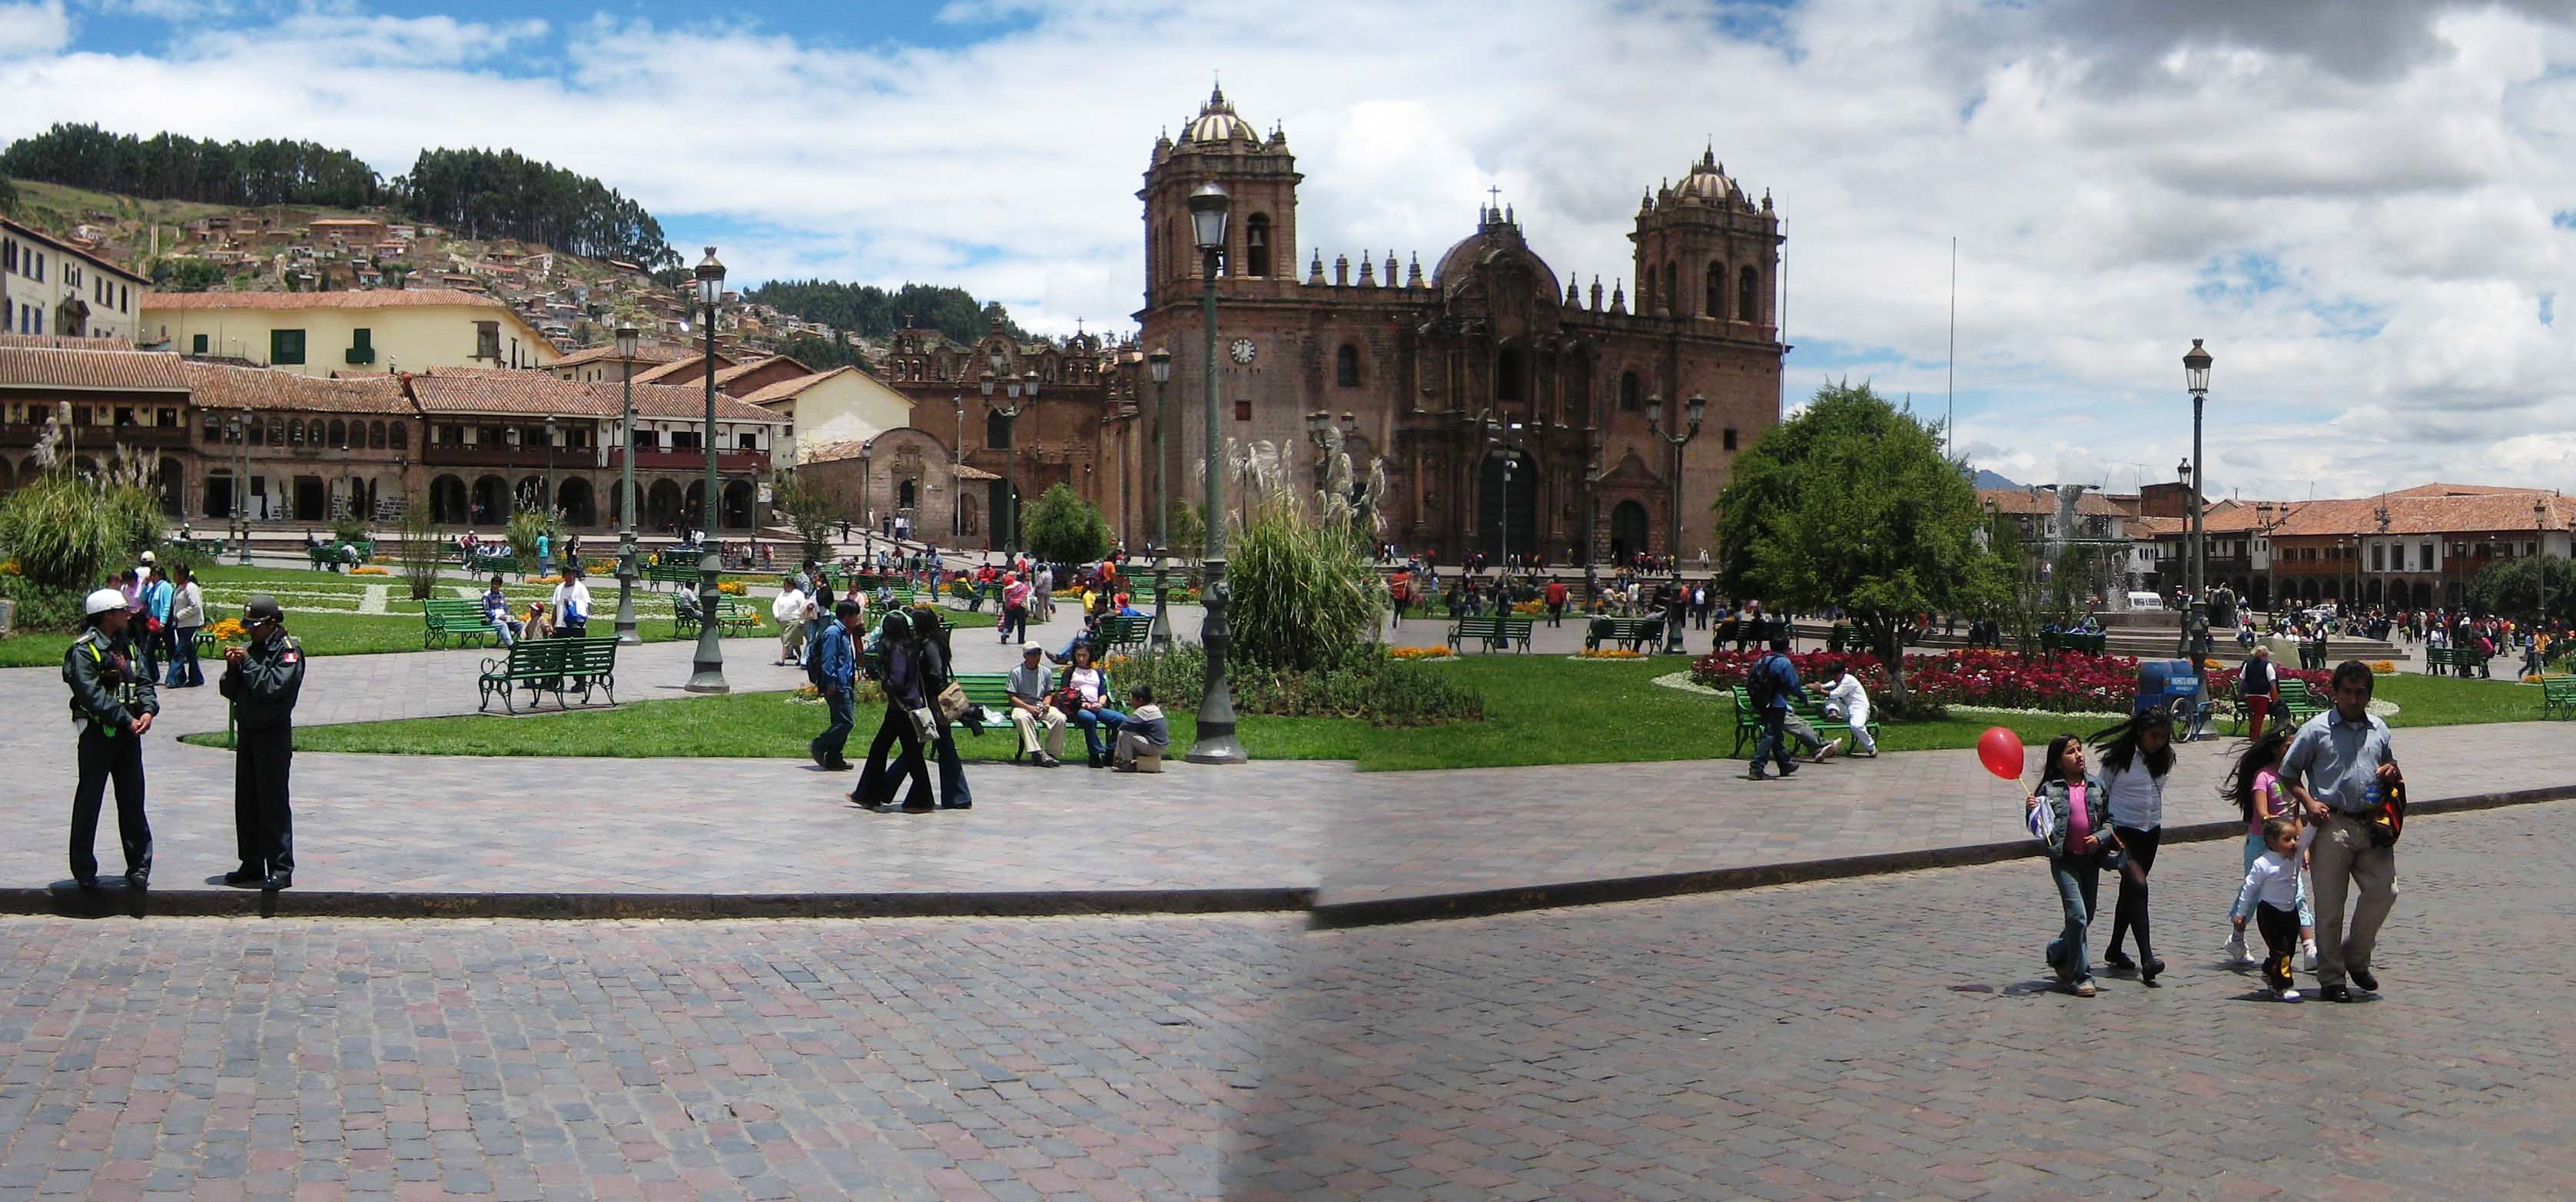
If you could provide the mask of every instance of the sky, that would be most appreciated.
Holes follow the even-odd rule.
[[[2099,0],[1201,0],[949,0],[943,3],[500,3],[487,0],[0,0],[0,139],[71,121],[216,138],[298,137],[349,148],[392,177],[424,146],[506,146],[604,180],[647,205],[690,262],[712,242],[739,284],[789,276],[962,285],[1044,332],[1130,330],[1142,277],[1139,188],[1154,137],[1193,116],[1214,79],[1258,127],[1283,126],[1303,175],[1297,256],[1436,256],[1468,232],[1491,186],[1560,275],[1626,284],[1638,198],[1711,148],[1746,189],[1771,193],[1784,222],[1789,402],[1834,379],[1865,380],[1937,417],[1955,390],[1957,452],[2015,480],[2131,487],[2172,477],[2192,438],[2180,356],[2199,337],[2215,357],[2205,434],[2208,488],[2248,499],[2359,495],[2436,480],[2576,488],[2576,346],[2554,317],[2576,261],[2576,0]]]

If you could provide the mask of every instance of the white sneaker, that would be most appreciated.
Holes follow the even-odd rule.
[[[2304,970],[2311,972],[2317,971],[2319,961],[2317,948],[2314,940],[2306,940],[2301,943],[2301,959]]]
[[[2243,932],[2239,931],[2231,935],[2223,948],[2223,957],[2229,966],[2241,966],[2251,961]]]
[[[2278,1001],[2285,1003],[2297,1003],[2303,1000],[2302,994],[2296,988],[2286,988],[2279,991],[2276,996]]]

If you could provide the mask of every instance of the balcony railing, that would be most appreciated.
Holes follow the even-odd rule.
[[[65,449],[74,441],[87,453],[91,448],[102,451],[114,445],[160,448],[187,446],[191,440],[191,428],[183,426],[107,426],[83,425],[69,428]],[[31,447],[41,438],[48,427],[47,423],[0,423],[0,447]]]
[[[517,467],[544,469],[550,462],[558,469],[572,469],[590,466],[596,453],[588,447],[555,447],[550,458],[544,446],[526,447],[447,444],[425,447],[419,460],[426,464],[456,466]]]
[[[640,450],[635,455],[635,467],[642,471],[680,471],[703,470],[706,458],[702,449],[680,450]],[[737,450],[718,450],[718,472],[730,474],[766,470],[768,452],[759,450]],[[609,470],[622,469],[621,449],[611,447],[608,452],[606,465]]]

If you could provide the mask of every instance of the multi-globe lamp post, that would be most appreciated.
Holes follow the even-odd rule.
[[[1172,355],[1167,348],[1159,345],[1146,356],[1156,393],[1152,432],[1154,463],[1154,611],[1149,637],[1149,648],[1167,652],[1173,644],[1166,608],[1165,562],[1169,553],[1168,528],[1167,461],[1165,457],[1164,431],[1167,408],[1167,388],[1172,372]]]
[[[2205,592],[2205,550],[2201,483],[2185,478],[2187,499],[2190,506],[2188,579],[2191,593],[2190,609],[2184,623],[2184,652],[2197,665],[2207,654],[2209,612]],[[2201,465],[2205,479],[2205,459],[2202,446],[2203,414],[2213,359],[2197,337],[2183,359],[2188,390],[2192,399],[2192,446],[2190,464]]]
[[[1695,438],[1703,423],[1707,403],[1703,395],[1692,394],[1683,405],[1684,428],[1667,433],[1662,427],[1663,403],[1659,395],[1650,395],[1644,404],[1650,433],[1671,447],[1673,491],[1668,549],[1673,578],[1677,588],[1681,577],[1683,488],[1682,473],[1684,446]],[[1671,650],[1679,650],[1683,644],[1684,635],[1679,623],[1672,623],[1667,645]]]
[[[1224,579],[1224,527],[1223,482],[1226,471],[1218,401],[1216,282],[1226,238],[1229,197],[1223,188],[1211,182],[1202,185],[1187,199],[1194,241],[1202,256],[1202,277],[1206,540],[1204,563],[1202,641],[1206,656],[1203,700],[1198,714],[1196,741],[1186,759],[1199,764],[1240,764],[1249,759],[1236,736],[1237,723],[1226,675],[1226,654],[1229,642],[1225,621],[1228,588]]]
[[[711,245],[694,272],[698,300],[703,310],[705,358],[703,446],[705,463],[700,515],[705,533],[700,550],[700,631],[693,661],[693,672],[684,689],[693,693],[727,693],[730,689],[724,677],[720,635],[720,560],[717,548],[719,485],[717,452],[715,360],[718,307],[722,299],[725,270]]]
[[[1005,463],[1005,499],[1008,516],[997,514],[1004,522],[1001,531],[1002,551],[1017,552],[1020,503],[1016,482],[1017,444],[1015,434],[1015,420],[1033,406],[1040,387],[1039,377],[1033,369],[1022,378],[1007,375],[1008,359],[997,350],[989,357],[990,368],[980,377],[979,386],[989,412],[1003,420]],[[1005,399],[996,400],[997,386]]]
[[[639,331],[631,325],[621,325],[616,332],[616,348],[624,367],[620,462],[620,504],[619,599],[615,625],[616,637],[621,644],[635,645],[641,643],[634,606],[634,591],[638,576],[635,510],[637,502],[633,463],[636,450],[635,419],[632,388],[633,369],[640,342]]]

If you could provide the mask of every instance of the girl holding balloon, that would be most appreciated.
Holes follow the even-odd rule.
[[[2046,845],[2051,876],[2057,888],[2064,915],[2062,930],[2046,949],[2047,960],[2062,984],[2078,998],[2097,995],[2087,951],[2088,926],[2095,909],[2100,870],[2121,868],[2123,848],[2110,816],[2108,792],[2100,778],[2087,772],[2084,741],[2072,734],[2060,734],[2049,743],[2036,791],[2025,800],[2028,826]],[[2021,746],[2008,729],[1995,728],[1980,741],[1980,754],[1989,769],[2018,780]]]

